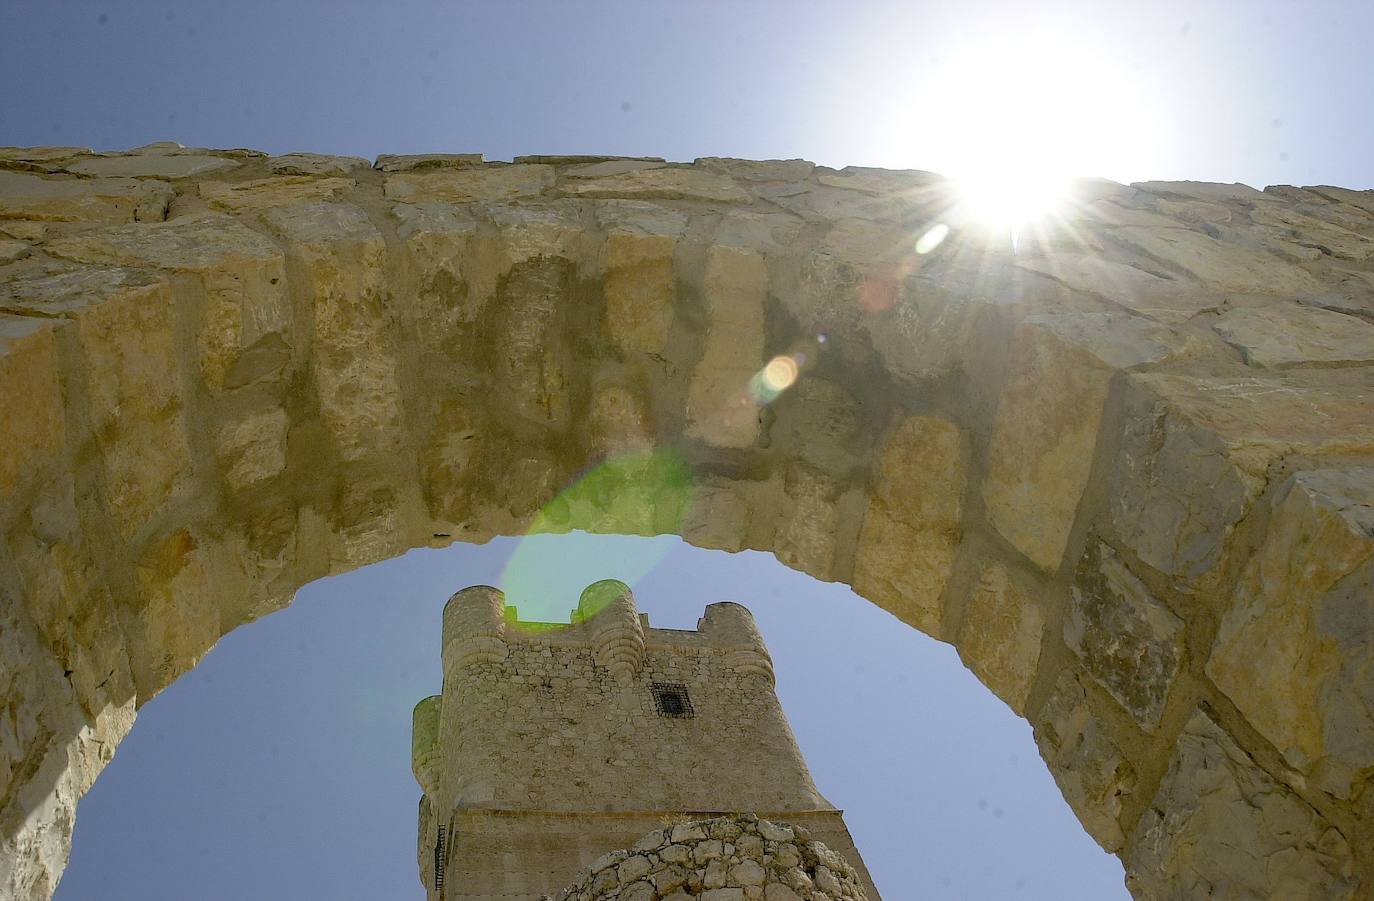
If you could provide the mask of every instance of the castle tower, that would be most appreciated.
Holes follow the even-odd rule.
[[[418,849],[421,877],[431,901],[534,901],[563,887],[583,868],[608,851],[626,847],[664,824],[728,813],[750,813],[799,825],[853,862],[872,901],[879,899],[841,816],[817,791],[776,697],[771,660],[749,611],[735,603],[709,604],[695,631],[652,628],[624,583],[603,580],[585,589],[569,624],[522,623],[497,589],[479,585],[456,593],[445,606],[443,622],[443,694],[425,699],[414,709],[413,769],[424,793],[420,804]]]

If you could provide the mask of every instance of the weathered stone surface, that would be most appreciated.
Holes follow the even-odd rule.
[[[433,153],[429,154],[411,154],[407,155],[385,154],[378,156],[374,165],[378,169],[384,172],[405,172],[419,170],[444,169],[458,169],[480,167],[483,163],[483,155],[479,153]]]
[[[21,241],[9,240],[0,240],[0,265],[11,263],[29,256],[31,252],[31,246]]]
[[[357,169],[369,167],[368,161],[360,157],[338,156],[299,152],[270,157],[265,161],[269,170],[276,174],[293,175],[344,176]]]
[[[1183,229],[1162,230],[1128,225],[1111,231],[1113,237],[1167,266],[1183,271],[1198,279],[1226,290],[1245,291],[1261,294],[1298,295],[1320,290],[1320,282],[1305,270],[1268,253],[1241,245],[1220,241],[1200,232]]]
[[[1071,593],[1071,604],[1063,629],[1064,643],[1080,657],[1086,670],[1120,702],[1143,728],[1150,731],[1157,725],[1182,658],[1182,621],[1151,595],[1145,585],[1133,575],[1110,547],[1100,542],[1090,542],[1077,568]]]
[[[394,454],[400,446],[401,401],[393,339],[388,324],[384,264],[385,246],[380,234],[360,208],[341,204],[311,203],[271,210],[265,215],[273,228],[292,241],[309,276],[314,305],[315,379],[322,412],[343,460],[355,462],[378,455]]]
[[[1062,793],[1090,835],[1106,850],[1115,852],[1121,848],[1125,838],[1119,819],[1124,798],[1133,793],[1137,779],[1135,769],[1093,707],[1081,681],[1069,670],[1058,677],[1051,695],[1032,718],[1036,742]]]
[[[65,442],[56,336],[57,324],[39,319],[0,314],[0,418],[6,433],[0,458],[0,500],[6,499],[32,468],[55,455]]]
[[[238,164],[235,160],[220,157],[189,154],[134,154],[88,158],[67,166],[68,171],[94,176],[109,177],[163,178],[168,179],[183,178],[235,168]]]
[[[736,448],[749,447],[756,441],[759,429],[759,403],[750,392],[750,380],[763,364],[764,308],[768,291],[768,273],[762,257],[723,246],[710,250],[706,265],[704,292],[709,316],[704,353],[692,376],[687,398],[687,434],[714,446]]]
[[[1351,797],[1374,771],[1374,687],[1370,676],[1374,668],[1374,467],[1302,471],[1289,478],[1275,493],[1266,538],[1246,568],[1221,625],[1206,671],[1253,725],[1320,788],[1338,797]]]
[[[1166,776],[1152,804],[1136,828],[1134,841],[1127,855],[1127,882],[1135,896],[1170,900],[1208,897],[1255,901],[1274,898],[1356,899],[1355,858],[1345,837],[1296,796],[1276,783],[1203,711],[1194,713],[1178,742]]]
[[[1369,362],[1374,361],[1374,326],[1342,313],[1285,303],[1262,307],[1244,307],[1224,312],[1212,326],[1226,341],[1240,350],[1247,362],[1258,366],[1272,368],[1318,364]]]
[[[1018,714],[1024,714],[1027,697],[1038,668],[1044,624],[1044,616],[1031,590],[1001,562],[991,561],[983,568],[966,605],[959,637],[956,646],[962,659],[992,691]]]
[[[573,196],[596,198],[663,199],[690,199],[723,202],[747,202],[750,196],[730,178],[719,174],[688,168],[661,168],[655,167],[595,178],[581,179],[563,183],[559,188],[563,193]]]
[[[115,263],[194,273],[203,287],[205,303],[197,335],[201,371],[212,393],[277,373],[285,365],[290,312],[285,283],[285,262],[282,252],[269,238],[220,213],[146,225],[118,227],[50,242],[48,250],[55,255],[86,263]]]
[[[388,175],[385,184],[386,199],[403,202],[432,201],[469,202],[487,200],[504,200],[541,193],[553,183],[553,167],[542,165],[512,165],[494,168],[445,168]]]
[[[286,435],[289,423],[285,410],[274,408],[254,412],[227,423],[218,431],[216,442],[216,450],[225,469],[225,478],[230,488],[236,490],[256,484],[278,475],[286,466]]]
[[[968,466],[963,435],[955,424],[935,417],[910,417],[896,424],[883,439],[856,554],[853,589],[930,635],[941,638],[943,615],[942,599],[962,532],[962,518]]]
[[[162,220],[173,194],[169,186],[163,182],[120,178],[77,180],[50,179],[25,173],[0,170],[0,219],[32,219],[62,221],[87,220],[104,222],[153,221]]]
[[[992,525],[1038,566],[1052,572],[1059,566],[1090,471],[1110,379],[1116,370],[1170,358],[1181,343],[1167,328],[1136,317],[1096,313],[1031,315],[1016,330],[1009,355],[1007,380],[998,407],[982,491]]]
[[[751,181],[801,181],[808,177],[816,167],[814,163],[801,159],[760,161],[719,157],[705,157],[695,160],[694,165],[708,170]]]
[[[606,855],[579,873],[571,883],[551,898],[547,895],[540,901],[653,901],[656,897],[669,901],[745,901],[752,898],[768,901],[866,901],[865,877],[843,857],[820,841],[804,842],[789,835],[785,839],[767,840],[768,854],[764,855],[765,844],[760,834],[764,827],[792,829],[747,815],[703,821],[693,824],[701,834],[669,848],[681,853],[644,856],[622,851]],[[605,874],[616,872],[608,861],[621,856],[618,878],[608,878]],[[706,833],[732,836],[728,842],[706,837]],[[785,860],[796,862],[789,866],[778,863]]]
[[[301,176],[286,176],[242,182],[201,182],[199,189],[201,198],[212,208],[232,212],[245,212],[302,202],[334,199],[354,187],[355,181],[345,178],[316,178]]]
[[[1306,376],[1208,379],[1151,373],[1132,375],[1127,383],[1123,415],[1124,433],[1111,480],[1110,518],[1115,531],[1142,561],[1160,571],[1194,579],[1216,566],[1235,527],[1268,480],[1268,467],[1290,453],[1320,458],[1345,455],[1374,456],[1374,392],[1358,379],[1343,381]]]

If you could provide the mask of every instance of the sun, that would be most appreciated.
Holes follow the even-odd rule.
[[[1094,54],[1090,42],[1059,33],[1020,34],[986,37],[953,49],[924,80],[923,101],[914,120],[907,153],[950,178],[958,190],[958,216],[1014,233],[1061,211],[1068,200],[1074,177],[1134,172],[1150,152],[1148,101],[1139,79],[1113,61]]]

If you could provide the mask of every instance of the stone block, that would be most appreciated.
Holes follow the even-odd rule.
[[[1129,376],[1124,394],[1122,443],[1110,481],[1109,515],[1116,534],[1146,564],[1171,575],[1193,580],[1212,569],[1221,559],[1235,527],[1269,479],[1268,468],[1286,455],[1374,457],[1374,395],[1358,381],[1315,374],[1253,378],[1210,378],[1142,373]]]
[[[1060,790],[1086,830],[1106,851],[1117,852],[1126,838],[1119,820],[1124,800],[1135,791],[1137,779],[1136,772],[1118,738],[1111,733],[1105,718],[1092,708],[1093,703],[1077,675],[1067,670],[1060,674],[1050,696],[1032,718],[1035,740]]]
[[[1158,723],[1183,656],[1183,621],[1150,594],[1149,590],[1126,566],[1109,546],[1092,540],[1078,563],[1070,593],[1070,605],[1063,629],[1064,642],[1077,655],[1086,669],[1132,716],[1141,727],[1151,732]]]
[[[316,178],[305,176],[284,176],[240,182],[202,182],[199,186],[200,197],[211,208],[237,213],[253,212],[273,207],[313,201],[333,200],[355,187],[355,181],[347,178]]]
[[[978,676],[982,682],[1018,714],[1024,714],[1027,697],[1037,671],[1044,628],[1044,617],[1033,591],[1001,562],[990,561],[983,568],[966,605],[956,647],[962,659]]]
[[[67,171],[91,176],[175,179],[201,175],[235,168],[239,165],[235,160],[214,156],[184,153],[170,154],[151,153],[145,154],[136,154],[93,157],[66,166]]]
[[[1014,331],[1006,379],[995,418],[983,495],[993,527],[1044,570],[1052,572],[1059,566],[1090,473],[1110,381],[1115,371],[1197,355],[1207,349],[1205,343],[1139,317],[1091,311],[1029,315]]]
[[[614,230],[607,236],[604,250],[605,272],[602,283],[605,300],[604,327],[608,336],[618,346],[628,351],[662,356],[667,347],[669,331],[673,321],[676,296],[676,278],[674,263],[677,238],[671,235],[644,235]]]
[[[338,156],[299,152],[270,157],[265,161],[267,168],[275,174],[284,175],[304,175],[332,177],[337,176],[345,176],[357,169],[370,166],[368,161],[360,157]]]
[[[268,480],[281,473],[286,464],[286,439],[289,422],[286,412],[278,407],[255,411],[223,423],[215,434],[216,453],[227,484],[231,490],[237,491]]]
[[[0,170],[0,221],[11,219],[29,219],[63,221],[123,222],[162,220],[174,193],[165,182],[120,178],[73,180],[48,179],[32,174]]]
[[[66,442],[56,335],[61,323],[32,318],[0,314],[0,420],[5,426],[0,432],[0,501],[7,500],[18,485],[29,478],[36,467],[53,458]]]
[[[1318,898],[1339,901],[1356,898],[1355,857],[1345,837],[1300,798],[1272,780],[1204,711],[1195,712],[1178,740],[1168,771],[1151,805],[1135,829],[1134,840],[1126,855],[1127,883],[1133,895],[1170,901],[1204,897],[1236,899]]]
[[[1323,790],[1340,798],[1351,798],[1374,772],[1374,687],[1369,676],[1374,670],[1374,467],[1300,471],[1281,485],[1273,496],[1265,537],[1245,568],[1222,622],[1205,671],[1245,716],[1287,759]]]
[[[439,201],[465,203],[479,201],[499,201],[540,194],[554,183],[554,167],[543,165],[511,165],[494,167],[452,168],[404,172],[387,176],[385,182],[385,197],[389,200],[404,202]]]
[[[145,225],[118,227],[53,241],[48,248],[53,254],[86,263],[142,266],[197,275],[206,295],[197,336],[201,373],[212,394],[276,373],[287,363],[286,348],[289,342],[290,310],[286,295],[284,255],[269,238],[220,213]]]
[[[1184,229],[1161,229],[1138,226],[1126,226],[1111,230],[1112,237],[1164,265],[1186,273],[1203,282],[1224,290],[1263,294],[1295,296],[1320,291],[1320,281],[1305,270],[1270,253],[1239,244],[1217,240],[1201,232]]]
[[[1243,307],[1225,312],[1213,324],[1213,329],[1228,343],[1240,351],[1248,364],[1268,368],[1339,363],[1365,363],[1374,361],[1374,326],[1357,318],[1337,312],[1290,303],[1260,307]]]
[[[386,244],[361,208],[335,203],[311,203],[271,209],[264,216],[272,228],[293,242],[291,251],[309,275],[308,296],[313,297],[313,372],[322,415],[344,462],[393,456],[403,444],[401,398],[386,269]]]
[[[882,441],[857,548],[852,586],[856,592],[932,636],[943,636],[943,595],[962,534],[968,463],[964,437],[953,423],[936,417],[911,416],[893,426]]]
[[[687,397],[687,435],[718,447],[740,448],[753,446],[759,434],[759,404],[750,392],[750,380],[763,364],[765,307],[768,291],[768,275],[762,256],[730,248],[713,247],[707,255],[704,290],[708,321],[703,355],[692,375]]]
[[[593,198],[661,199],[689,199],[722,202],[747,202],[751,197],[728,176],[696,169],[677,167],[665,168],[655,167],[600,177],[565,181],[560,187],[560,192],[570,196]]]

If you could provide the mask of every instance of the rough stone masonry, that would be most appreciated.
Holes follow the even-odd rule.
[[[76,803],[129,729],[136,709],[191,666],[230,628],[284,606],[302,583],[417,547],[543,529],[677,534],[704,548],[764,550],[819,579],[841,581],[913,626],[954,644],[980,680],[1033,724],[1044,759],[1088,833],[1122,858],[1138,898],[1370,898],[1374,883],[1374,193],[1331,188],[1079,181],[1064,212],[1010,242],[963,219],[946,181],[930,173],[826,168],[795,161],[525,157],[506,164],[454,153],[361,159],[155,145],[113,155],[61,147],[0,149],[0,896],[48,898],[65,862]]]

